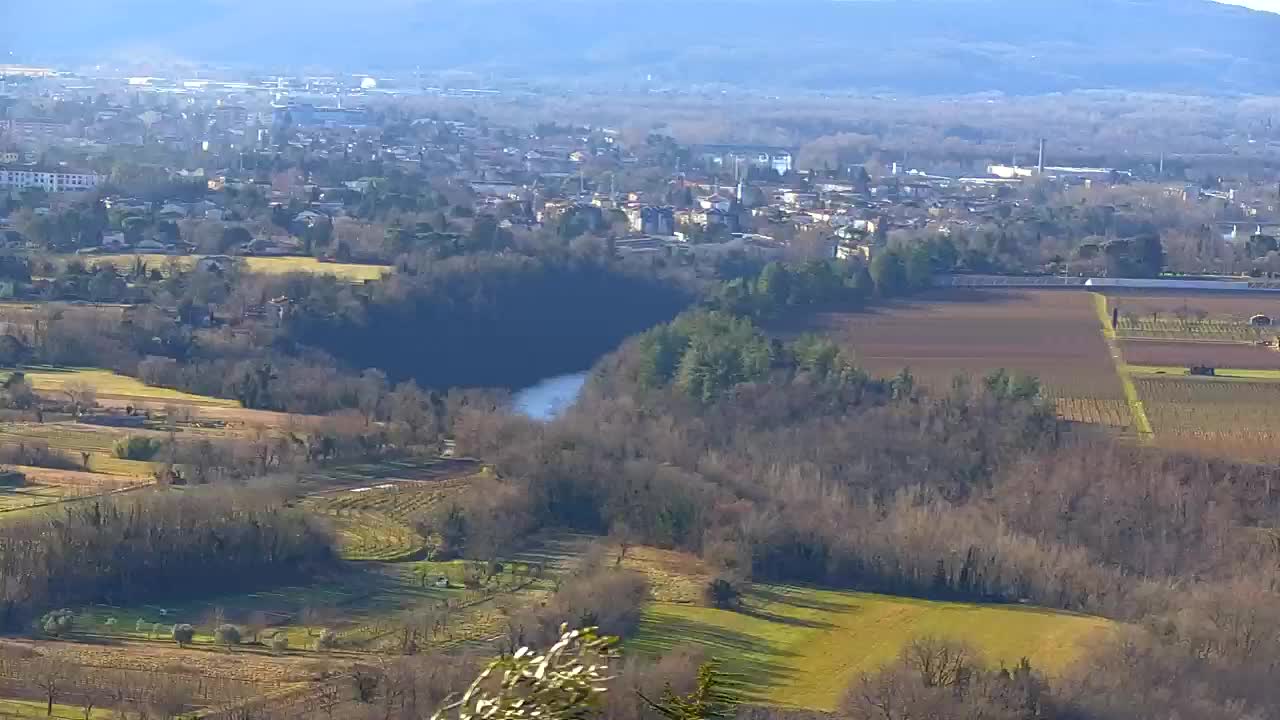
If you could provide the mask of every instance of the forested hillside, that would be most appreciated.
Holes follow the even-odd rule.
[[[699,552],[729,586],[748,580],[811,583],[925,597],[1028,603],[1098,614],[1133,624],[1131,631],[1095,649],[1072,686],[1083,695],[1057,698],[1087,717],[1162,717],[1195,706],[1195,717],[1240,717],[1241,708],[1275,707],[1280,698],[1266,678],[1280,667],[1275,651],[1277,546],[1270,532],[1280,521],[1280,477],[1274,467],[1212,461],[1069,435],[1041,402],[1035,380],[999,373],[983,378],[957,379],[949,393],[925,392],[907,371],[888,379],[869,378],[829,343],[810,337],[791,343],[772,342],[748,321],[716,313],[691,315],[631,342],[599,368],[586,398],[569,416],[549,426],[483,413],[465,414],[456,429],[460,450],[493,459],[509,489],[464,501],[458,542],[485,554],[515,546],[530,530],[565,527]],[[853,717],[878,717],[863,701],[909,702],[896,694],[910,691],[893,669],[846,711]]]
[[[797,1],[747,0],[612,2],[475,0],[406,4],[383,1],[359,4],[293,0],[261,6],[211,1],[181,4],[135,0],[106,7],[80,2],[74,15],[24,0],[8,6],[5,26],[16,28],[38,24],[51,30],[38,38],[17,33],[4,44],[36,56],[84,58],[113,52],[117,58],[233,62],[249,55],[290,65],[470,72],[480,82],[542,79],[592,84],[715,84],[821,90],[885,90],[920,93],[1008,92],[1041,93],[1086,88],[1220,92],[1268,92],[1280,88],[1280,67],[1270,49],[1280,30],[1280,17],[1201,0],[1095,0],[1091,2],[994,0]]]

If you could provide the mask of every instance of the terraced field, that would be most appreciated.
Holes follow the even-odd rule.
[[[467,477],[436,481],[391,479],[375,484],[329,491],[309,497],[305,506],[330,520],[338,537],[340,554],[347,560],[398,562],[421,558],[427,554],[428,542],[410,527],[413,518],[428,511],[465,489],[471,482]]]
[[[376,512],[348,511],[344,513],[335,513],[328,519],[335,532],[340,556],[345,559],[359,561],[401,562],[419,557],[426,552],[426,540],[406,524],[396,521]]]

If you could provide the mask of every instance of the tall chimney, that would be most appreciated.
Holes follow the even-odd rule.
[[[1045,139],[1041,138],[1039,141],[1038,162],[1037,168],[1038,170],[1038,174],[1043,175],[1045,168]]]

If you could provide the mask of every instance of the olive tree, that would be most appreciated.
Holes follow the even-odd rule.
[[[216,642],[226,647],[230,651],[233,645],[238,645],[241,641],[241,632],[237,626],[229,624],[222,624],[216,628],[214,635]]]
[[[172,629],[172,638],[180,647],[184,647],[192,642],[195,632],[192,625],[183,623],[185,624],[175,624]]]

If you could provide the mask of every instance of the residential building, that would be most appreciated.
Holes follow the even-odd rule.
[[[737,173],[752,168],[772,170],[783,176],[794,169],[794,158],[792,152],[784,148],[765,146],[739,145],[703,145],[693,149],[695,157],[707,165],[733,169]]]
[[[856,258],[868,263],[872,260],[874,248],[872,244],[864,241],[840,239],[835,245],[834,252],[836,259],[843,260],[848,260]]]
[[[676,226],[674,208],[668,207],[645,206],[639,209],[638,222],[632,220],[632,230],[649,235],[668,236],[674,234]]]
[[[319,107],[308,104],[295,104],[275,108],[273,121],[277,126],[287,124],[302,128],[336,128],[345,127],[349,128],[364,127],[370,124],[371,116],[366,110],[335,107]]]
[[[9,122],[8,132],[13,139],[20,142],[32,143],[42,141],[48,141],[65,137],[70,133],[70,126],[64,123],[43,119],[15,119]]]
[[[45,170],[29,168],[0,168],[0,190],[19,190],[31,188],[38,188],[52,193],[88,191],[96,188],[100,181],[100,176],[90,173],[73,173],[60,170]]]

